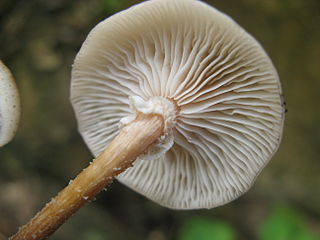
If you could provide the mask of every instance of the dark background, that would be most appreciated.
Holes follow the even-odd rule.
[[[222,240],[242,239],[275,240],[295,239],[306,240],[320,239],[320,80],[320,0],[212,0],[207,2],[234,18],[237,22],[260,41],[272,59],[278,71],[282,82],[288,110],[286,117],[283,140],[278,152],[261,174],[252,189],[239,199],[227,205],[210,210],[177,211],[164,208],[150,201],[120,184],[115,182],[92,203],[83,208],[49,239],[56,240],[73,239],[86,240],[119,239],[134,240],[138,239],[157,240],[175,239],[184,240],[194,239],[201,240],[215,239]],[[12,70],[21,92],[23,113],[19,130],[14,140],[9,144],[0,150],[0,232],[8,236],[14,233],[19,225],[25,223],[53,196],[61,189],[83,168],[88,164],[92,157],[77,131],[76,121],[69,100],[69,92],[71,65],[76,54],[89,31],[101,20],[138,2],[131,0],[80,0],[76,1],[50,0],[0,0],[0,58]]]

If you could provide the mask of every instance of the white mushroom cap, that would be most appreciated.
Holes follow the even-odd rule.
[[[9,69],[4,65],[2,61],[0,61],[0,147],[3,146],[12,140],[17,130],[20,118],[20,99],[18,90],[14,79]]]
[[[248,190],[261,170],[271,158],[277,149],[281,139],[284,116],[281,88],[278,76],[268,56],[256,40],[226,15],[199,1],[183,0],[156,0],[142,3],[115,15],[98,24],[90,33],[75,60],[72,74],[71,97],[78,121],[80,133],[96,157],[118,133],[120,120],[127,119],[136,111],[156,105],[154,99],[160,97],[168,100],[177,110],[173,114],[172,129],[173,141],[169,148],[152,160],[146,160],[144,155],[136,161],[134,166],[117,177],[119,181],[162,205],[172,208],[181,209],[210,208],[224,204],[236,198]]]

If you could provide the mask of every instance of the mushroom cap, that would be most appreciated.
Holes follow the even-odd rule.
[[[0,148],[6,144],[11,141],[15,134],[17,130],[20,118],[20,99],[18,89],[16,85],[15,81],[9,69],[4,65],[2,61],[0,61]]]
[[[82,136],[94,155],[98,155],[119,132],[118,124],[121,119],[131,116],[133,111],[130,107],[129,97],[137,96],[146,101],[156,97],[162,97],[171,101],[177,108],[173,129],[173,145],[169,150],[152,160],[139,158],[133,166],[117,177],[119,181],[163,206],[178,209],[212,208],[226,203],[238,197],[249,189],[260,172],[276,151],[281,139],[284,117],[282,93],[280,82],[276,71],[270,59],[257,41],[229,17],[210,6],[199,1],[183,0],[155,0],[138,4],[99,23],[89,34],[75,60],[72,73],[71,98]]]

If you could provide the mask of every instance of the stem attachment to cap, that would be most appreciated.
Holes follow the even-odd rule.
[[[145,100],[139,96],[130,96],[129,101],[132,114],[120,120],[120,128],[128,124],[135,119],[137,115],[142,113],[147,114],[158,114],[162,116],[164,120],[164,128],[163,135],[150,147],[144,153],[139,156],[139,159],[148,160],[152,160],[157,159],[162,156],[173,146],[174,142],[174,138],[172,130],[175,124],[176,118],[178,114],[178,108],[173,101],[161,96],[152,97],[146,100]]]

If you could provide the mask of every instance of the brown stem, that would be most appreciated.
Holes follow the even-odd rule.
[[[135,159],[142,153],[163,134],[163,130],[164,124],[162,116],[153,114],[145,115],[140,113],[133,122],[123,128],[119,134],[101,154],[85,169],[65,188],[54,198],[27,224],[20,228],[18,232],[9,239],[12,240],[38,240],[46,238],[57,230],[64,222],[87,202],[91,200],[107,185],[111,183],[115,176],[132,166]]]

